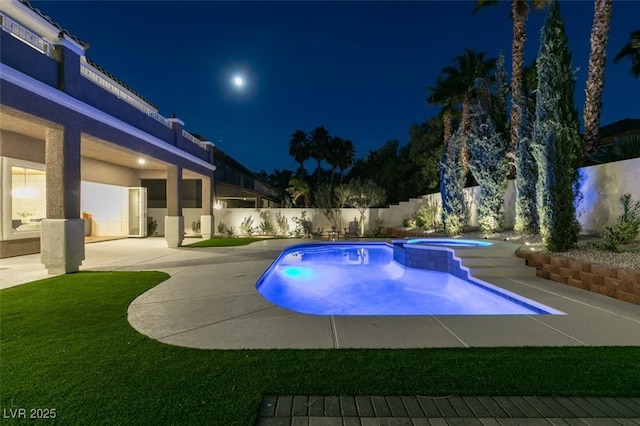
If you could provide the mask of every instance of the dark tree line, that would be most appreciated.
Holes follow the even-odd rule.
[[[371,151],[368,155],[356,161],[348,175],[348,179],[358,178],[365,179],[371,179],[386,191],[388,204],[393,204],[437,190],[439,182],[437,166],[442,147],[442,119],[435,117],[421,124],[413,124],[408,131],[409,139],[408,143],[402,147],[397,140],[386,141],[379,149]]]

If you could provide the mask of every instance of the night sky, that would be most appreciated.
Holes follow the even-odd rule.
[[[468,47],[494,58],[504,49],[507,69],[510,73],[512,30],[508,1],[472,14],[475,1],[376,2],[302,2],[126,1],[31,1],[33,5],[76,36],[90,43],[87,56],[157,106],[164,117],[175,115],[184,121],[186,130],[205,137],[251,170],[296,169],[296,164],[288,154],[288,143],[295,129],[309,131],[322,124],[333,134],[353,141],[359,159],[392,138],[406,144],[411,123],[421,123],[437,114],[439,109],[425,104],[426,87],[434,85],[439,72]],[[613,58],[628,39],[629,32],[640,27],[640,2],[615,0],[609,40],[601,126],[625,118],[640,118],[640,79],[632,78],[629,59],[614,65]],[[560,1],[561,11],[567,30],[577,78],[575,102],[582,117],[593,14],[593,1]],[[544,12],[531,12],[527,24],[526,64],[536,58]],[[241,89],[233,86],[233,75],[241,73],[247,84]],[[315,168],[310,159],[306,169]]]

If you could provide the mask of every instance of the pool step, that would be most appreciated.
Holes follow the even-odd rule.
[[[491,258],[485,257],[465,257],[461,256],[461,262],[464,266],[471,267],[503,266],[526,266],[525,262],[522,258],[514,257],[495,257]]]
[[[530,268],[526,268],[524,264],[517,266],[499,266],[477,267],[469,267],[469,271],[471,276],[479,278],[486,277],[494,277],[507,276],[511,277],[520,276],[535,276],[535,271]]]

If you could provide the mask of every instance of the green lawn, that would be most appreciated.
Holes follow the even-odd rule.
[[[1,409],[6,410],[20,408],[55,408],[60,424],[186,424],[253,425],[262,394],[308,394],[312,395],[369,394],[374,395],[407,394],[434,395],[566,395],[640,396],[640,348],[512,348],[393,350],[197,350],[166,345],[140,335],[127,322],[127,307],[134,298],[167,278],[166,274],[158,272],[83,272],[30,283],[0,291],[1,354],[0,373]]]
[[[268,238],[260,237],[245,237],[237,238],[213,237],[213,238],[189,244],[185,244],[184,247],[229,247],[247,245],[254,242],[258,241],[262,241]]]

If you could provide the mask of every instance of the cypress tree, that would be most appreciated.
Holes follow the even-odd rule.
[[[517,140],[515,151],[515,189],[516,193],[515,208],[515,218],[514,231],[520,234],[529,234],[538,232],[538,219],[536,197],[537,167],[531,150],[532,136],[532,118],[526,103],[528,98],[522,93],[518,98],[521,104],[520,110],[522,114],[520,124],[516,130]]]
[[[478,219],[480,230],[486,233],[498,232],[501,228],[504,214],[504,194],[506,190],[509,167],[507,156],[509,145],[505,138],[496,131],[494,122],[491,116],[491,94],[489,83],[486,79],[478,79],[476,83],[477,96],[471,110],[471,125],[468,144],[470,155],[469,167],[480,187],[480,197],[478,209]]]
[[[542,30],[540,48],[537,60],[538,77],[536,113],[533,131],[533,154],[536,160],[538,172],[537,204],[541,237],[546,248],[551,251],[565,251],[576,244],[580,227],[576,219],[574,202],[578,196],[578,167],[581,157],[579,127],[576,108],[573,99],[575,81],[571,67],[571,56],[563,23],[560,14],[558,2],[553,0]]]
[[[501,51],[496,62],[493,76],[495,91],[495,96],[492,97],[492,103],[491,108],[493,121],[497,132],[506,138],[510,131],[509,129],[507,100],[509,91],[509,87],[507,83],[507,73],[505,69],[505,56],[503,51]]]
[[[445,234],[449,236],[454,236],[462,233],[466,220],[466,206],[464,194],[464,187],[466,180],[466,174],[462,162],[462,157],[461,150],[462,142],[460,132],[460,127],[450,138],[446,144],[442,152],[441,160],[438,166],[440,181],[440,189],[442,201],[442,220],[444,227]]]

